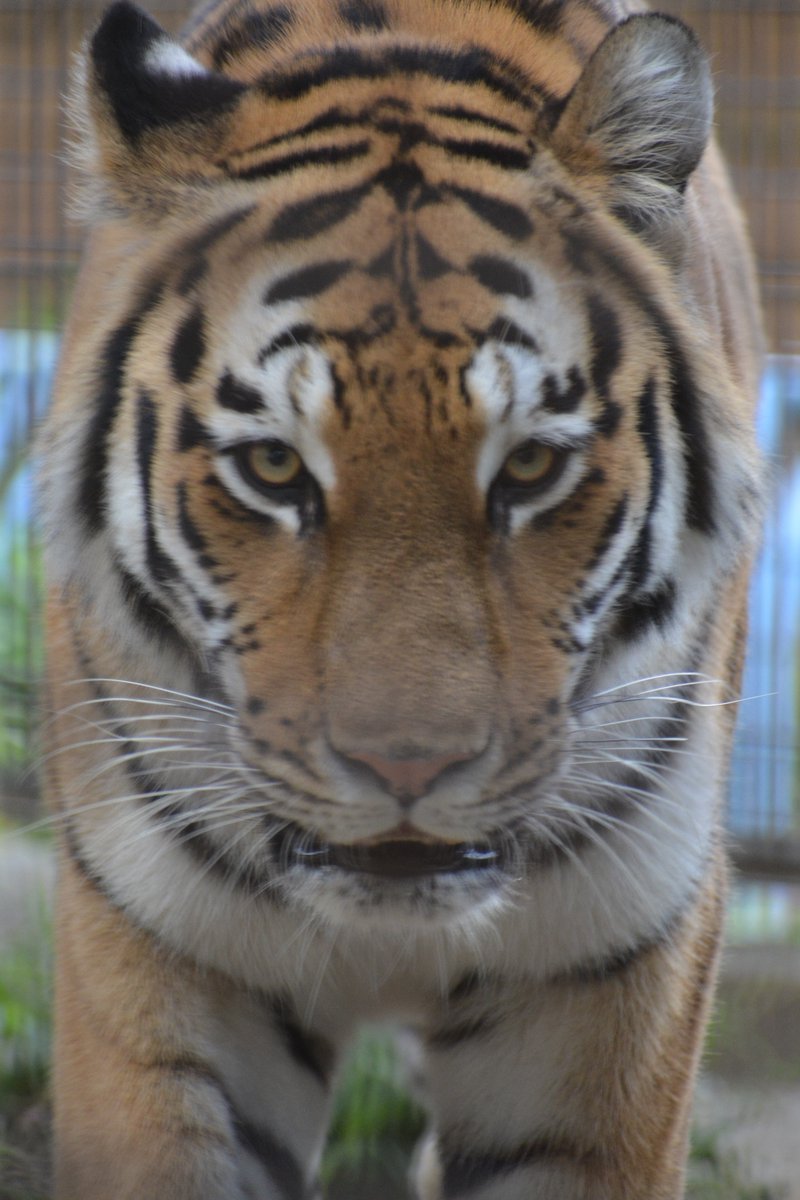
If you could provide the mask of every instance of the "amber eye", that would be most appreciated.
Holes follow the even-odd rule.
[[[238,449],[239,462],[245,473],[255,484],[264,488],[285,488],[294,486],[299,482],[305,471],[304,464],[298,453],[289,446],[279,441],[264,441],[247,444]]]
[[[518,487],[532,487],[546,481],[556,469],[560,461],[559,452],[553,447],[531,440],[518,447],[506,460],[501,471],[500,478],[505,484]]]

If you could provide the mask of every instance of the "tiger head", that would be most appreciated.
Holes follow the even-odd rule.
[[[117,3],[96,33],[86,65],[87,148],[96,225],[91,271],[66,354],[45,465],[44,504],[56,580],[73,599],[95,674],[195,696],[215,716],[191,750],[195,767],[226,755],[247,845],[209,820],[207,840],[285,893],[319,911],[445,917],[507,902],[527,875],[573,847],[652,784],[665,789],[664,745],[684,735],[692,680],[722,673],[711,620],[750,523],[753,453],[738,423],[741,391],[686,283],[692,263],[691,178],[705,149],[711,115],[708,65],[690,34],[673,19],[645,15],[594,33],[585,53],[566,42],[547,57],[511,11],[502,16],[513,57],[476,46],[450,51],[443,35],[370,34],[295,55],[285,47],[237,72],[215,70],[212,45],[190,54],[129,4]],[[635,681],[657,678],[634,691],[677,701],[613,708]],[[702,817],[684,814],[689,837]],[[163,763],[147,775],[163,787]]]

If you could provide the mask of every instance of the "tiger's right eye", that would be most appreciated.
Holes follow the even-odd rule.
[[[237,448],[236,459],[241,473],[250,484],[262,490],[284,489],[296,487],[302,482],[306,474],[306,468],[299,454],[289,445],[276,440],[247,443]]]

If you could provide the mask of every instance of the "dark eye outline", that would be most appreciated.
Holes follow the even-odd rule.
[[[323,508],[322,494],[315,478],[308,470],[298,452],[290,445],[278,439],[262,439],[235,444],[224,452],[233,463],[243,483],[253,491],[275,503],[296,506],[301,512],[304,525],[318,523],[322,516]],[[296,475],[287,483],[273,484],[263,479],[253,468],[249,457],[255,448],[280,447],[297,455],[300,466]]]
[[[507,456],[490,489],[490,493],[498,491],[502,492],[506,502],[524,503],[549,490],[561,476],[569,459],[569,452],[563,448],[532,438],[520,444]],[[528,482],[516,478],[508,471],[508,463],[527,447],[540,448],[551,452],[552,458],[548,467],[540,476]]]

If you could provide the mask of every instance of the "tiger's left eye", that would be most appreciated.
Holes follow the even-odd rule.
[[[282,442],[273,440],[251,443],[239,448],[238,453],[240,465],[251,481],[263,489],[293,487],[306,471],[301,457],[293,448]]]
[[[514,487],[527,488],[539,485],[550,479],[560,464],[562,457],[557,448],[532,440],[523,444],[507,457],[498,478],[505,484]]]

